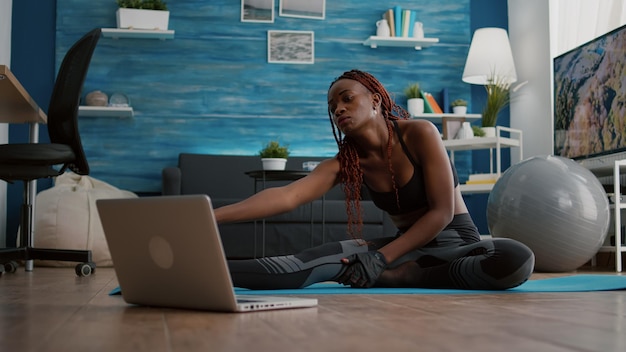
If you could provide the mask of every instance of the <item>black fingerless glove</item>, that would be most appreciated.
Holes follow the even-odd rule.
[[[340,275],[337,281],[345,285],[349,285],[352,287],[368,288],[373,286],[381,274],[387,267],[387,262],[384,256],[379,251],[370,251],[368,252],[354,254],[346,258],[349,262],[343,264],[347,266],[345,271]]]

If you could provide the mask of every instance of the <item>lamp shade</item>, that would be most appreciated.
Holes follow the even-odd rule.
[[[517,77],[512,52],[507,33],[503,28],[482,28],[475,31],[471,43],[463,74],[462,79],[466,83],[483,85],[494,82],[505,83],[512,83],[517,81]]]

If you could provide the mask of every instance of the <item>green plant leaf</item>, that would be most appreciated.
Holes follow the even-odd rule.
[[[154,10],[161,10],[166,11],[167,7],[166,2],[162,0],[116,0],[118,7],[123,8],[139,9]]]
[[[287,158],[290,153],[288,146],[281,146],[277,140],[269,141],[265,147],[259,151],[259,156],[262,158]]]
[[[510,101],[510,84],[501,79],[485,85],[487,93],[487,100],[482,111],[482,127],[495,127],[497,123],[498,115],[502,109],[509,105]]]
[[[407,88],[405,88],[404,92],[407,99],[420,98],[422,97],[420,87],[418,83],[412,83],[414,84],[410,84]]]

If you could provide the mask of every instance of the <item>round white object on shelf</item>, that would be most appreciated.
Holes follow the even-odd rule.
[[[128,97],[125,94],[121,93],[115,93],[113,94],[112,94],[109,100],[109,106],[116,107],[126,107],[130,106],[130,101]]]

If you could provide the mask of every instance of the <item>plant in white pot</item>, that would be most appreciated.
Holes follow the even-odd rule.
[[[284,170],[286,165],[287,159],[290,153],[287,145],[282,147],[278,141],[270,141],[264,148],[260,150],[259,154],[261,158],[264,171],[265,170]]]
[[[455,99],[451,104],[452,109],[454,114],[465,115],[467,112],[467,101],[463,99]]]
[[[162,0],[116,0],[118,7],[117,14],[117,27],[121,29],[137,29],[160,30],[167,30],[169,23],[169,12],[166,3]]]
[[[408,86],[404,91],[404,93],[407,98],[407,110],[411,116],[421,115],[424,111],[424,101],[421,92],[420,87],[418,83],[413,83]]]
[[[490,137],[495,137],[495,130],[499,113],[510,103],[510,86],[512,85],[503,79],[501,80],[497,79],[491,80],[485,87],[487,94],[487,99],[482,111],[482,128],[485,132],[485,136]]]

